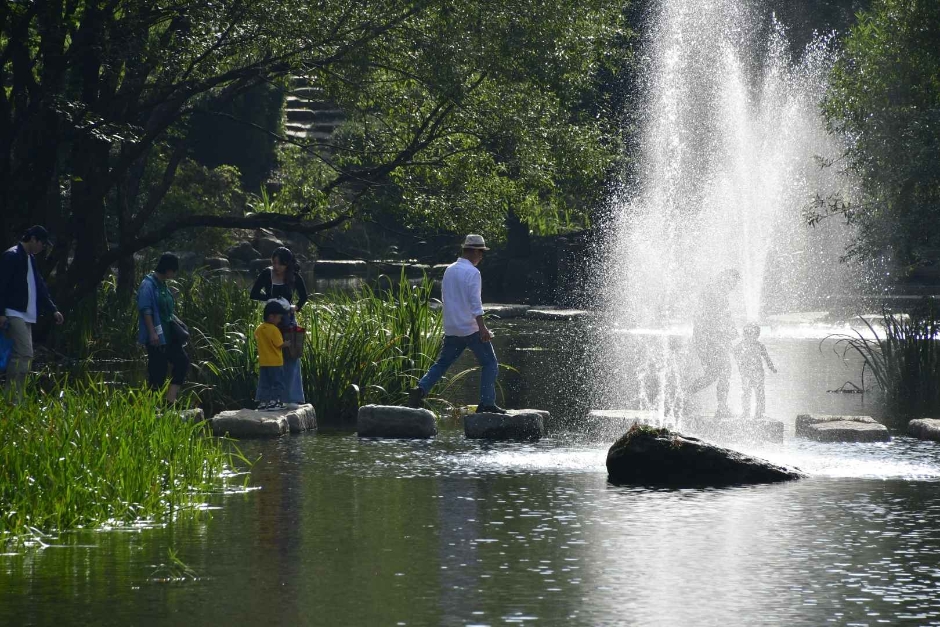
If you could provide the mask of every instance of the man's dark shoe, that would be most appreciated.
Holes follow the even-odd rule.
[[[414,387],[408,390],[408,401],[407,406],[411,408],[421,408],[423,405],[423,400],[427,394],[421,387]]]
[[[475,413],[483,413],[504,414],[508,414],[508,411],[495,405],[478,405]]]

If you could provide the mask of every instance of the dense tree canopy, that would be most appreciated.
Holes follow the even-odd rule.
[[[844,164],[860,181],[860,190],[850,197],[820,202],[823,212],[841,212],[859,226],[859,240],[850,253],[865,258],[887,255],[906,267],[920,262],[940,260],[940,71],[940,3],[935,0],[875,0],[869,11],[861,13],[846,40],[844,53],[832,72],[831,87],[824,106],[832,130],[845,136],[849,142]]]
[[[309,233],[330,228],[379,207],[400,210],[406,220],[438,227],[490,230],[509,210],[547,228],[561,220],[583,221],[618,153],[616,121],[598,85],[598,76],[617,72],[623,61],[609,44],[624,37],[621,8],[599,0],[472,0],[464,3],[445,0],[276,0],[25,0],[0,4],[0,192],[1,234],[8,241],[22,225],[44,221],[58,235],[53,257],[60,298],[74,298],[90,292],[113,265],[187,227],[280,227]],[[165,211],[165,201],[192,152],[191,135],[201,116],[231,116],[235,99],[264,85],[283,90],[299,77],[343,110],[346,122],[330,139],[309,143],[295,141],[285,157],[284,193],[255,214],[224,206],[196,212]]]

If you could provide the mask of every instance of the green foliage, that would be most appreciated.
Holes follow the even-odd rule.
[[[0,240],[41,215],[56,232],[57,295],[66,307],[93,291],[115,263],[189,228],[279,228],[312,234],[387,210],[418,229],[474,230],[498,237],[510,209],[541,233],[586,226],[621,155],[618,102],[603,85],[616,77],[631,38],[621,5],[600,0],[404,1],[202,0],[187,2],[129,0],[115,3],[5,3],[0,11],[0,76],[6,89],[0,91],[0,135],[6,138],[0,165]],[[271,138],[273,107],[288,84],[303,84],[310,99],[341,111],[344,123],[331,137],[291,138],[296,145],[281,154],[283,192],[267,206],[275,210],[248,214],[226,189],[234,189],[234,170],[205,171],[191,161],[239,164],[245,181],[257,185]],[[251,141],[216,124],[221,119],[253,130]],[[173,245],[223,246],[198,233]],[[58,180],[61,194],[49,194],[49,183]]]
[[[0,422],[0,466],[5,474],[0,486],[0,543],[19,540],[27,531],[54,532],[76,527],[163,520],[198,503],[196,493],[222,488],[222,475],[244,459],[225,441],[208,437],[206,424],[187,422],[174,410],[164,410],[157,394],[91,381],[80,383],[62,381],[45,393],[32,388],[23,402],[14,407],[5,407]]]
[[[871,371],[885,395],[885,405],[891,417],[907,419],[934,416],[940,414],[940,312],[934,301],[928,301],[921,307],[907,314],[893,313],[885,310],[882,317],[883,329],[879,330],[866,320],[862,319],[871,334],[878,339],[872,340],[856,331],[854,335],[835,335],[836,347],[842,347],[843,352],[850,350],[859,354],[864,361],[863,378],[865,369]]]
[[[309,82],[345,113],[344,123],[320,150],[308,153],[292,147],[282,157],[284,191],[293,206],[315,210],[329,218],[349,209],[349,202],[338,204],[335,195],[321,193],[335,181],[358,179],[353,199],[359,213],[392,212],[415,228],[486,232],[498,237],[507,212],[512,209],[537,231],[545,234],[588,225],[590,211],[600,200],[621,153],[618,124],[619,114],[601,91],[600,77],[609,80],[623,57],[611,54],[611,50],[622,51],[630,37],[620,8],[601,1],[548,3],[537,0],[512,0],[493,7],[487,3],[433,4],[408,19],[407,28],[390,33],[378,45],[380,51],[335,75],[309,74]]]
[[[184,160],[180,165],[173,183],[162,202],[159,220],[167,224],[189,215],[203,215],[218,216],[243,214],[250,197],[242,189],[239,182],[240,175],[237,168],[225,164],[211,169],[190,160]],[[162,245],[164,250],[186,251],[208,256],[221,254],[235,243],[231,230],[203,228],[178,231]],[[161,162],[161,168],[166,164]]]
[[[850,253],[866,259],[888,254],[903,265],[940,260],[940,223],[936,218],[940,203],[940,44],[940,3],[930,0],[876,0],[868,11],[861,13],[846,40],[843,55],[834,67],[824,108],[831,131],[845,136],[850,145],[845,154],[845,168],[859,177],[862,188],[855,194],[819,202],[824,214],[842,213],[859,226],[859,240]]]

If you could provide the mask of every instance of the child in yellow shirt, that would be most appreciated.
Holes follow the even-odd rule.
[[[258,349],[259,363],[259,380],[256,395],[257,409],[261,411],[276,411],[284,408],[281,398],[284,389],[283,368],[284,363],[282,349],[284,342],[282,334],[278,327],[284,315],[288,313],[280,302],[270,299],[266,304],[263,313],[264,321],[254,332]]]

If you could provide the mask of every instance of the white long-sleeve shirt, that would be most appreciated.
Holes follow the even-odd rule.
[[[444,334],[464,337],[480,331],[476,316],[484,315],[481,295],[482,281],[480,272],[470,261],[462,257],[446,268],[442,282],[443,314]]]

